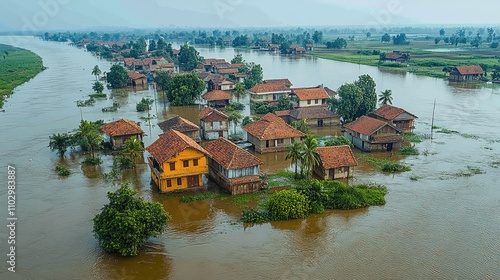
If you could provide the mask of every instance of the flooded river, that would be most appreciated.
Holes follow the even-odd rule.
[[[265,78],[288,78],[297,86],[312,86],[320,84],[336,89],[345,82],[352,82],[361,74],[370,74],[377,83],[377,92],[392,89],[395,105],[406,109],[419,117],[416,132],[429,134],[433,101],[437,100],[435,125],[459,132],[451,134],[435,133],[433,141],[427,140],[416,144],[420,151],[427,151],[426,155],[412,156],[402,159],[412,167],[412,171],[394,175],[383,174],[364,162],[355,171],[355,182],[373,181],[388,185],[387,205],[352,211],[330,211],[301,220],[271,223],[248,227],[237,221],[242,210],[229,200],[216,199],[180,204],[178,196],[159,195],[150,184],[148,167],[144,164],[124,176],[141,195],[162,203],[173,218],[165,234],[151,241],[138,257],[122,258],[103,253],[92,233],[92,219],[107,201],[106,193],[117,188],[102,180],[102,173],[112,170],[112,158],[105,155],[103,165],[96,168],[82,168],[79,154],[68,154],[64,160],[74,172],[67,178],[59,178],[53,170],[60,158],[48,149],[49,135],[68,131],[79,126],[80,119],[112,121],[123,117],[137,121],[148,114],[135,112],[135,105],[142,97],[155,95],[153,90],[110,92],[112,99],[97,101],[94,107],[77,108],[75,102],[91,93],[92,67],[97,64],[104,71],[108,71],[111,64],[79,49],[61,43],[45,42],[32,38],[16,38],[0,37],[0,42],[26,48],[40,55],[48,69],[17,89],[0,114],[1,135],[0,139],[1,203],[0,220],[6,223],[7,214],[6,165],[15,165],[17,172],[17,270],[16,274],[6,271],[7,250],[5,225],[1,231],[0,244],[3,264],[0,279],[388,279],[500,279],[500,188],[497,181],[500,171],[500,89],[458,86],[439,79],[381,71],[376,68],[307,57],[284,57],[263,52],[243,51],[244,59],[262,64]],[[160,97],[153,110],[153,125],[177,113],[197,123],[198,106],[171,108],[162,103]],[[263,155],[265,173],[289,167],[283,153]],[[230,59],[236,54],[234,49],[200,49],[202,56]],[[142,121],[142,126],[148,135],[145,140],[147,146],[156,139],[159,129]],[[101,108],[111,105],[114,100],[122,106],[116,113],[102,113]],[[478,168],[485,174],[461,176],[469,167]],[[335,135],[339,128],[326,128],[316,132],[322,135]]]

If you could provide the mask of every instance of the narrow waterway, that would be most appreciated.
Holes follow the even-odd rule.
[[[140,119],[148,114],[135,112],[135,105],[143,97],[154,97],[154,89],[107,91],[111,98],[97,102],[94,107],[77,108],[76,100],[86,99],[94,79],[90,72],[96,63],[102,71],[109,71],[110,62],[96,58],[89,53],[63,43],[46,42],[26,37],[19,38],[0,37],[0,42],[28,49],[41,56],[47,69],[27,83],[17,88],[4,107],[7,112],[1,114],[0,160],[1,173],[0,205],[7,205],[7,165],[15,165],[17,173],[17,271],[14,275],[6,269],[7,236],[5,228],[0,231],[0,245],[4,267],[0,273],[1,279],[301,279],[500,279],[500,189],[496,181],[500,171],[500,90],[451,84],[440,79],[381,71],[376,68],[307,57],[289,57],[257,51],[242,51],[245,60],[262,64],[265,78],[289,78],[295,86],[312,86],[320,84],[336,89],[343,83],[354,81],[359,75],[368,74],[377,82],[377,92],[392,89],[395,105],[406,109],[419,117],[415,131],[429,134],[433,101],[437,100],[435,125],[460,132],[451,134],[434,133],[434,140],[426,140],[415,145],[425,154],[403,158],[412,167],[412,171],[394,175],[382,173],[369,164],[362,163],[356,168],[354,182],[376,182],[388,185],[387,205],[352,211],[330,211],[301,220],[279,222],[247,227],[238,221],[241,210],[229,200],[216,199],[180,204],[178,196],[159,195],[151,185],[147,165],[142,164],[124,176],[141,195],[162,203],[173,218],[166,233],[150,242],[137,258],[121,258],[103,253],[92,233],[92,219],[107,201],[106,193],[117,188],[102,180],[102,174],[112,169],[112,156],[103,156],[104,165],[94,168],[81,168],[82,157],[77,153],[68,153],[64,161],[74,172],[67,178],[59,178],[53,170],[60,158],[47,148],[50,134],[70,131],[78,126],[80,119],[112,121],[121,118],[139,121],[148,135],[145,140],[147,146],[161,133],[155,124],[173,115],[181,115],[196,123],[199,106],[171,108],[158,99],[151,114],[155,116],[150,125]],[[290,167],[283,152],[259,156],[266,162],[262,171],[271,172]],[[198,48],[202,56],[231,59],[236,52],[233,48],[219,49]],[[101,108],[111,105],[115,100],[121,107],[115,113],[102,113]],[[339,134],[339,128],[324,128],[314,132],[321,135]],[[468,167],[479,168],[484,174],[463,176]],[[6,223],[7,211],[6,207],[0,213],[0,219]],[[390,157],[387,153],[373,156]]]

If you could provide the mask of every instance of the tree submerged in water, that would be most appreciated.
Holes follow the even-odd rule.
[[[93,232],[103,250],[109,253],[117,253],[122,256],[133,256],[138,254],[138,250],[146,243],[148,238],[158,236],[164,231],[170,218],[168,214],[160,203],[148,201],[141,197],[137,197],[137,191],[130,189],[127,184],[122,184],[118,190],[112,193],[108,192],[107,196],[110,202],[103,207],[101,213],[97,214],[93,220],[94,224]]]

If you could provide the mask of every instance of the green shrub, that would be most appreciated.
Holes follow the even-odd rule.
[[[346,137],[342,136],[337,136],[332,139],[325,141],[324,145],[327,146],[334,146],[345,145],[349,145],[352,149],[353,145]]]
[[[420,153],[418,149],[414,147],[410,146],[406,146],[408,147],[403,147],[400,152],[400,155],[419,155]]]
[[[82,164],[89,165],[100,165],[102,163],[102,159],[98,157],[93,158],[89,157],[91,158],[86,158],[82,163]]]
[[[152,103],[153,105],[154,100],[149,98],[145,98],[143,97],[140,102],[136,104],[136,111],[139,112],[149,111],[151,108]]]
[[[417,143],[422,142],[422,137],[413,132],[409,132],[411,133],[404,133],[403,136],[405,140],[406,141],[412,143]]]
[[[411,170],[411,168],[405,165],[398,162],[392,161],[384,161],[379,167],[381,171],[393,173],[409,171]]]
[[[267,211],[253,208],[243,211],[242,215],[241,220],[246,223],[261,223],[268,222],[270,219],[269,214]]]
[[[65,166],[61,164],[57,164],[59,165],[56,165],[55,170],[59,176],[69,176],[71,173],[70,169]]]
[[[228,106],[226,106],[225,110],[228,111],[240,111],[244,109],[245,105],[241,103],[237,102],[230,102]]]
[[[89,94],[89,97],[92,98],[107,98],[107,95],[104,93],[95,93],[93,94]]]
[[[295,190],[286,190],[280,191],[275,193],[270,196],[269,201],[268,207],[270,218],[273,220],[284,220],[302,218],[308,216],[310,208],[309,205],[309,201],[305,195],[299,193]]]
[[[92,97],[91,97],[87,100],[80,100],[76,101],[77,105],[77,107],[89,107],[94,105],[95,103],[95,99]]]
[[[387,193],[387,189],[383,186],[374,186],[362,184],[351,187],[340,182],[333,181],[335,182],[325,182],[324,190],[328,195],[323,203],[325,208],[334,209],[355,209],[365,207],[372,205],[385,205],[385,194]]]

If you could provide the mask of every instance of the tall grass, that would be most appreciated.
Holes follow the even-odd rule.
[[[4,99],[11,94],[16,87],[24,83],[37,75],[37,74],[45,69],[43,65],[41,57],[32,52],[27,50],[6,45],[0,44],[0,64],[2,65],[0,68],[0,109],[3,107]]]

